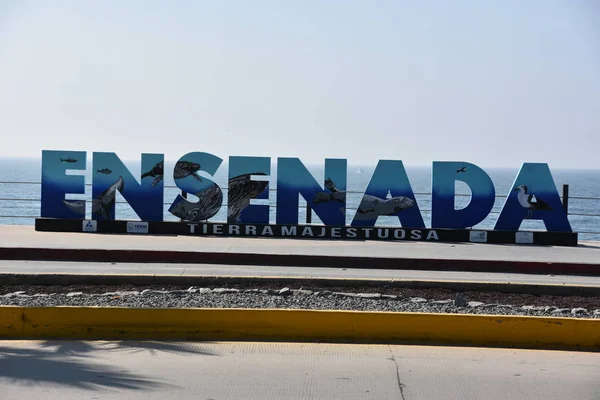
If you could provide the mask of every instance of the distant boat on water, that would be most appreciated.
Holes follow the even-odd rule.
[[[363,171],[360,167],[356,172],[356,173],[360,174],[364,172]]]

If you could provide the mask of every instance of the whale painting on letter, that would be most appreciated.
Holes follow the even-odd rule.
[[[380,160],[373,174],[352,221],[352,226],[374,226],[379,216],[397,216],[403,227],[420,228],[426,228],[402,161],[390,160]]]
[[[194,223],[208,220],[216,215],[222,207],[223,197],[222,191],[218,184],[206,177],[199,176],[201,170],[213,176],[216,172],[222,163],[222,159],[209,153],[199,152],[191,152],[181,157],[175,165],[173,172],[173,176],[176,186],[183,192],[191,194],[197,197],[198,201],[191,201],[178,194],[169,209],[169,212],[184,221]]]
[[[94,152],[93,157],[92,186],[92,218],[98,220],[113,220],[117,218],[115,207],[117,191],[119,192],[142,221],[163,221],[164,182],[154,177],[150,178],[144,177],[144,172],[153,170],[164,163],[164,154],[141,154],[141,172],[137,180],[121,160],[115,153],[103,152]]]

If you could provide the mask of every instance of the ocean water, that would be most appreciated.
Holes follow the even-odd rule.
[[[41,178],[41,159],[0,159],[0,224],[34,225],[34,218],[40,216]],[[579,240],[600,240],[600,171],[562,170],[551,170],[560,195],[562,192],[562,184],[569,184],[569,220],[574,231],[580,232]],[[366,166],[352,165],[348,167],[347,223],[350,223],[375,168],[375,165]],[[487,169],[483,167],[493,180],[497,197],[492,213],[476,228],[492,229],[508,193],[509,193],[519,168],[509,169]],[[431,167],[405,167],[426,225],[430,227],[431,193]],[[166,161],[165,166],[165,201],[164,210],[165,220],[174,221],[179,220],[168,212],[169,206],[180,192],[174,185],[172,174],[174,163]],[[273,166],[272,173],[269,181],[271,190],[269,200],[254,200],[254,204],[270,204],[270,222],[275,224],[276,166]],[[135,220],[140,219],[119,194],[117,194],[116,219]],[[227,197],[227,168],[225,164],[220,167],[215,176],[210,178],[223,188],[225,205]],[[468,187],[457,181],[457,209],[466,206],[470,200]],[[72,172],[86,174],[86,195],[68,195],[68,199],[91,200],[91,162],[86,172]],[[527,220],[522,223],[521,230],[546,230],[542,221]],[[380,217],[377,222],[377,226],[401,226],[397,217]],[[306,166],[320,183],[324,181],[323,165]],[[140,161],[126,162],[125,163],[135,177],[140,175]],[[303,223],[306,219],[305,201],[300,199],[299,222]],[[226,206],[219,213],[210,221],[226,221]],[[321,223],[313,212],[312,223]],[[194,196],[188,194],[188,199],[193,200]],[[91,212],[88,205],[88,219]]]

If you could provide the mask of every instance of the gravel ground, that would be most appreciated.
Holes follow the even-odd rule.
[[[278,289],[256,288],[202,288],[192,287],[184,289],[173,287],[163,288],[107,287],[80,286],[80,291],[72,290],[78,287],[28,286],[24,287],[4,286],[0,296],[0,305],[39,307],[54,306],[108,306],[131,307],[186,308],[270,308],[379,311],[513,315],[555,316],[585,318],[600,318],[600,299],[595,297],[540,296],[477,292],[457,293],[448,290],[426,289],[399,289],[366,288],[351,292],[348,287],[339,292],[334,288],[309,290],[284,288]]]
[[[391,287],[387,285],[361,287],[317,286],[310,280],[302,280],[297,282],[250,282],[219,284],[207,284],[204,288],[226,288],[237,289],[242,292],[249,289],[270,290],[288,287],[293,290],[305,289],[315,292],[321,291],[363,293],[378,293],[384,295],[391,295],[403,298],[419,297],[431,300],[441,300],[454,299],[458,292],[452,290],[435,288],[407,288]],[[586,296],[559,296],[507,293],[477,291],[461,293],[471,301],[476,301],[488,304],[509,304],[517,306],[553,306],[563,308],[574,308],[579,307],[593,309],[600,309],[600,297]],[[129,284],[123,285],[115,285],[80,284],[76,285],[0,285],[0,296],[21,291],[31,295],[36,294],[65,294],[75,292],[81,292],[85,294],[100,294],[110,292],[141,292],[147,289],[161,291],[176,291],[187,290],[190,286],[172,285],[144,285],[138,286]]]

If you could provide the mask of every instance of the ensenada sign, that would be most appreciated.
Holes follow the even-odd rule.
[[[357,210],[346,210],[347,159],[324,159],[325,181],[319,183],[299,158],[277,158],[275,225],[269,224],[270,204],[251,204],[252,199],[269,199],[269,182],[265,180],[271,175],[272,158],[232,156],[228,161],[228,187],[222,188],[211,179],[223,164],[223,159],[210,153],[192,152],[184,155],[176,162],[172,171],[164,171],[164,154],[141,154],[141,176],[134,176],[117,155],[110,152],[94,152],[92,156],[92,195],[90,200],[66,200],[68,194],[85,194],[85,176],[68,174],[68,170],[87,170],[87,152],[46,150],[42,152],[41,218],[59,221],[86,220],[86,209],[91,206],[93,226],[85,223],[83,231],[105,232],[121,225],[104,222],[118,221],[115,208],[116,195],[118,191],[144,224],[128,224],[123,233],[161,233],[165,231],[196,235],[260,236],[355,239],[502,242],[516,243],[521,223],[526,219],[542,220],[548,231],[531,233],[534,243],[541,242],[534,237],[570,238],[563,244],[576,244],[576,234],[572,230],[548,165],[544,163],[524,163],[521,168],[505,201],[493,230],[470,230],[490,214],[496,198],[496,190],[490,177],[483,169],[469,162],[432,162],[431,209],[431,227],[426,227],[402,160],[379,160]],[[167,210],[183,222],[164,222],[164,173],[172,174],[176,186],[183,192],[193,194],[198,200],[191,201],[178,194]],[[302,226],[298,220],[299,196],[303,197],[325,226]],[[462,181],[471,189],[470,203],[460,210],[455,207],[455,181]],[[375,227],[379,216],[396,216],[401,227]],[[207,223],[224,207],[228,208],[226,223]],[[41,229],[52,230],[47,220],[36,225]],[[227,205],[223,205],[223,188],[227,190]],[[519,242],[526,242],[521,233]],[[510,241],[506,233],[512,233]],[[348,226],[347,217],[352,221]]]

